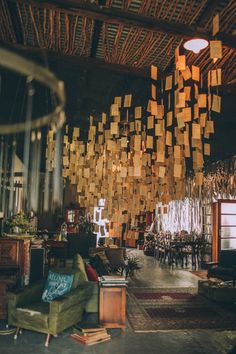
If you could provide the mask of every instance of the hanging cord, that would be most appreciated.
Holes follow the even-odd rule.
[[[23,179],[24,177],[23,184],[23,195],[25,206],[26,211],[28,207],[27,203],[28,197],[28,192],[29,188],[28,183],[29,176],[28,175],[30,151],[30,139],[31,129],[26,129],[25,135],[24,146],[24,168]],[[32,114],[33,106],[33,102],[34,90],[32,84],[32,78],[28,78],[27,82],[28,84],[28,96],[26,114],[26,124],[29,128],[31,125]]]

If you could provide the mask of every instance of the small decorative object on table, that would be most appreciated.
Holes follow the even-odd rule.
[[[88,213],[86,216],[81,216],[80,215],[78,224],[79,228],[79,232],[87,233],[90,234],[94,232],[95,225],[92,221],[91,217]]]
[[[6,220],[6,225],[12,233],[17,234],[35,233],[35,228],[33,222],[32,224],[32,220],[34,220],[33,216],[27,214],[22,211]]]

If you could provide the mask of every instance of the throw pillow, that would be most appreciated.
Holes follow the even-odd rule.
[[[98,276],[95,270],[90,264],[86,264],[86,271],[88,278],[89,281],[96,281],[97,283],[98,279]]]
[[[100,257],[104,264],[109,264],[109,260],[106,255],[105,252],[105,250],[98,250],[98,251],[94,253],[93,257],[95,257],[97,255]]]
[[[114,266],[120,266],[125,265],[124,253],[124,249],[122,248],[117,248],[111,249],[113,248],[108,248],[107,250],[106,248],[106,253],[107,257],[109,260],[111,265]]]
[[[88,281],[87,272],[86,274],[85,264],[83,259],[80,254],[76,254],[74,257],[73,262],[73,266],[71,266],[75,269],[80,269],[80,270],[83,274],[85,279],[83,280]]]
[[[104,263],[105,263],[109,264],[109,260],[106,255],[105,252],[105,251],[104,247],[97,247],[95,248],[90,248],[89,253],[89,257],[92,258],[96,256],[97,255],[99,255],[103,262]]]
[[[93,267],[96,271],[99,276],[105,275],[109,275],[110,273],[110,269],[108,265],[103,263],[101,259],[97,254],[95,257],[90,260],[90,262]]]
[[[86,280],[84,275],[82,271],[79,269],[74,269],[52,268],[54,269],[50,269],[55,273],[71,275],[72,273],[73,277],[73,283],[71,289],[74,289],[78,287],[79,283],[84,281]]]
[[[73,274],[61,274],[51,271],[49,271],[48,277],[46,283],[45,288],[42,295],[42,300],[45,302],[49,302],[55,299],[56,298],[61,296],[67,293],[71,290],[73,282],[74,276]]]

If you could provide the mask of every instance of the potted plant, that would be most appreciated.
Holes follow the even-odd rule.
[[[14,215],[8,219],[7,218],[6,225],[8,226],[12,233],[17,234],[24,234],[30,232],[31,225],[31,221],[30,217],[25,214],[25,213],[21,211],[15,215]]]
[[[141,269],[142,268],[141,266],[139,257],[133,254],[129,253],[127,256],[128,273],[129,276],[133,276],[135,272],[136,271]]]

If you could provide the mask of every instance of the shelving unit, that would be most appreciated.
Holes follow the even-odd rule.
[[[221,199],[216,202],[212,204],[212,261],[218,261],[219,257],[220,250],[231,249],[236,249],[236,200]]]

